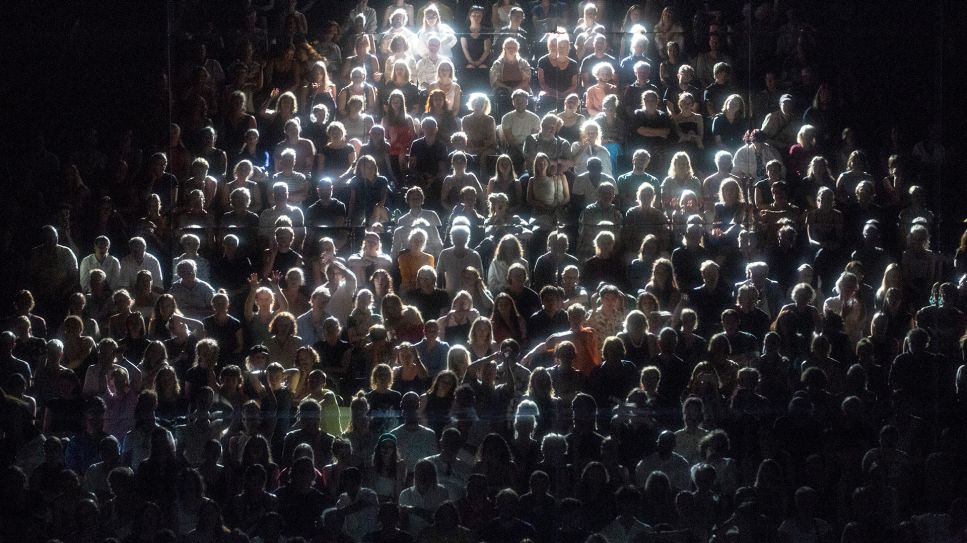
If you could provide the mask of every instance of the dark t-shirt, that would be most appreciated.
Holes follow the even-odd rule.
[[[308,227],[321,226],[344,226],[347,212],[345,204],[337,199],[331,198],[326,202],[318,200],[307,209],[305,215],[305,225]]]
[[[572,78],[579,73],[579,68],[576,61],[569,59],[567,66],[563,69],[554,66],[547,54],[539,59],[537,65],[539,70],[543,70],[545,84],[549,87],[560,92],[567,90],[570,86]]]
[[[439,162],[447,163],[448,158],[446,145],[438,139],[432,144],[428,144],[425,138],[419,138],[411,143],[410,154],[414,161],[414,168],[417,173],[426,175],[435,176],[439,175]]]
[[[644,110],[640,109],[635,111],[634,116],[628,124],[629,136],[628,141],[637,148],[644,148],[654,152],[656,150],[662,150],[668,141],[674,129],[673,122],[667,114],[660,110],[656,111],[654,115],[647,115]],[[669,130],[669,136],[665,137],[644,136],[637,134],[637,128],[645,128],[660,129],[665,128]]]
[[[535,312],[541,309],[541,304],[539,295],[530,288],[525,287],[521,292],[516,294],[506,288],[505,291],[514,301],[520,315],[531,315]]]
[[[431,319],[435,319],[441,316],[441,313],[448,309],[450,305],[450,299],[446,290],[435,288],[431,294],[426,294],[417,289],[412,290],[406,294],[406,301],[418,308],[424,320]]]
[[[239,347],[236,334],[242,327],[240,321],[230,315],[224,323],[218,323],[214,315],[204,318],[203,320],[206,336],[217,340],[219,347],[219,365],[222,366],[228,364],[237,364],[240,359],[240,355],[233,352]]]
[[[713,136],[721,136],[722,144],[726,149],[736,149],[743,145],[743,137],[747,128],[747,124],[744,119],[736,118],[734,122],[730,123],[724,114],[718,114],[713,118],[711,132]]]
[[[596,79],[591,71],[600,63],[608,63],[612,68],[614,73],[618,74],[618,63],[616,59],[610,55],[606,54],[601,57],[597,57],[592,53],[583,59],[580,66],[580,73],[582,80],[586,77],[590,79],[589,85],[594,84]]]

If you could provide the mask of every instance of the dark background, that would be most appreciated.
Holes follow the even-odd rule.
[[[147,127],[144,113],[150,105],[152,89],[158,83],[149,75],[167,72],[175,52],[173,24],[181,3],[175,0],[76,0],[59,2],[6,2],[0,30],[4,79],[0,85],[4,115],[6,150],[14,153],[31,130],[43,130],[51,150],[58,154],[67,146],[66,138],[85,126],[96,126],[104,142],[114,142],[122,129],[130,127],[164,135],[164,127]],[[921,139],[931,121],[939,122],[944,129],[947,163],[937,186],[930,189],[942,224],[938,249],[950,251],[963,228],[964,210],[964,121],[966,117],[964,91],[965,2],[954,0],[881,1],[875,0],[839,0],[810,2],[829,17],[826,50],[842,75],[853,83],[850,93],[851,114],[869,127],[860,135],[863,145],[874,153],[893,125],[902,126],[911,144]],[[211,0],[205,4],[211,14],[223,9],[227,18],[232,14],[225,6],[237,6],[239,2]],[[352,0],[337,0],[321,8],[335,12],[350,10]],[[4,175],[15,178],[16,169],[7,167]]]

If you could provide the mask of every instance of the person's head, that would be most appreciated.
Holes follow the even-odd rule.
[[[577,352],[574,344],[569,341],[563,341],[558,343],[554,351],[554,358],[557,363],[558,364],[565,367],[570,367],[574,362],[577,356]]]
[[[502,48],[501,58],[512,61],[516,59],[520,46],[519,42],[514,38],[507,38],[504,42]]]
[[[372,369],[370,380],[370,387],[375,390],[387,390],[392,386],[393,378],[393,372],[389,365],[385,364],[379,364]]]
[[[743,98],[738,94],[732,94],[727,97],[723,105],[722,113],[733,118],[742,118],[745,114],[745,104]]]
[[[585,121],[581,126],[581,136],[582,142],[600,146],[602,141],[600,127],[596,121]],[[588,169],[591,170],[591,164],[593,160],[598,160],[598,172],[600,172],[600,159],[593,157],[588,160]]]
[[[672,158],[668,173],[668,177],[679,179],[689,179],[695,176],[692,167],[691,160],[688,154],[684,152],[676,152]]]
[[[595,255],[603,258],[607,258],[611,256],[615,248],[616,240],[614,234],[611,232],[606,230],[598,233],[594,238],[593,243],[595,250]]]

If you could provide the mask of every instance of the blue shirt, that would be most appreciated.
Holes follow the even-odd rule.
[[[450,346],[448,343],[438,340],[432,349],[428,348],[426,338],[415,344],[415,345],[421,360],[427,370],[430,379],[434,378],[437,374],[447,368],[447,357]]]

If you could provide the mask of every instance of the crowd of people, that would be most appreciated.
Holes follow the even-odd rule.
[[[328,2],[267,0],[212,13],[206,2],[182,2],[172,11],[172,68],[155,81],[159,107],[140,113],[167,127],[166,135],[128,129],[109,150],[94,127],[84,132],[68,154],[55,155],[37,133],[17,190],[21,218],[0,229],[0,300],[12,313],[0,334],[0,541],[133,542],[203,541],[720,543],[725,542],[967,542],[967,232],[954,252],[936,250],[939,218],[932,210],[943,151],[936,125],[914,146],[902,129],[871,135],[868,119],[853,117],[843,78],[823,62],[824,17],[791,3],[539,1]]]

